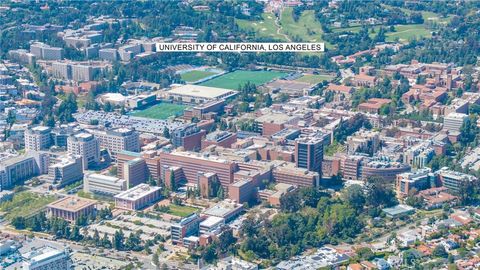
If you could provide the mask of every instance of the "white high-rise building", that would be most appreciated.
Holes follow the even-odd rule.
[[[70,155],[77,155],[82,157],[83,161],[83,168],[86,169],[90,166],[94,165],[98,163],[100,159],[100,145],[98,140],[92,134],[86,133],[79,133],[69,137],[67,140],[67,150]]]
[[[25,145],[25,149],[28,150],[38,151],[45,150],[49,148],[51,144],[51,136],[50,131],[52,130],[48,127],[42,126],[38,126],[36,127],[30,128],[25,131],[24,137]]]
[[[62,187],[83,179],[83,163],[82,165],[83,158],[80,156],[71,156],[67,155],[56,159],[54,164],[49,166],[48,171],[48,179],[56,188]]]

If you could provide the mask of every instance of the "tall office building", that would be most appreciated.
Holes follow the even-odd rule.
[[[107,149],[112,157],[112,158],[116,159],[117,153],[124,151],[139,152],[140,150],[139,134],[134,130],[129,129],[125,128],[118,128],[116,129],[103,131],[95,130],[91,131],[99,141],[101,147]]]
[[[41,126],[36,126],[38,127],[28,128],[25,132],[24,136],[25,142],[25,149],[28,150],[39,151],[48,149],[51,145],[51,137],[50,133],[51,129],[49,127]]]
[[[323,158],[323,136],[318,135],[316,136],[302,137],[298,138],[295,142],[295,158],[297,167],[320,173],[321,173],[322,162]]]
[[[98,140],[92,134],[86,133],[79,133],[69,137],[67,140],[67,150],[70,155],[78,155],[82,157],[83,168],[85,169],[98,163],[100,159],[100,145]]]
[[[192,123],[192,124],[186,126],[180,127],[174,130],[172,136],[172,142],[175,147],[183,147],[187,151],[197,151],[201,149],[201,141],[207,132],[199,129],[196,124]]]
[[[83,158],[80,156],[64,156],[55,160],[55,163],[49,166],[48,171],[48,179],[55,187],[59,188],[73,183],[82,179],[83,179],[83,166],[82,162]]]
[[[123,179],[127,181],[127,186],[130,188],[134,187],[142,183],[144,183],[147,179],[147,174],[148,172],[146,163],[144,159],[140,158],[136,158],[134,159],[129,161],[123,164]]]

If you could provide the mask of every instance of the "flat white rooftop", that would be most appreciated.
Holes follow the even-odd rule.
[[[119,194],[115,196],[113,196],[117,199],[119,199],[133,201],[137,200],[145,196],[155,192],[161,189],[161,187],[151,186],[147,184],[140,184]]]
[[[183,85],[174,88],[168,92],[169,94],[189,96],[193,97],[213,99],[221,98],[227,96],[232,95],[237,93],[237,91],[221,88],[211,87],[195,85]]]
[[[220,217],[213,216],[209,216],[209,217],[200,223],[200,227],[205,227],[210,228],[219,224],[225,222],[225,219]]]

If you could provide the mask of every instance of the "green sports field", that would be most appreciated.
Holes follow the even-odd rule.
[[[244,84],[250,82],[258,86],[277,78],[282,77],[289,73],[274,71],[252,71],[238,70],[233,72],[220,76],[204,82],[199,85],[205,86],[222,88],[231,89],[238,89],[239,86]]]
[[[209,71],[195,70],[194,70],[180,74],[181,79],[186,82],[195,82],[200,80],[211,76],[217,74],[217,73]]]
[[[319,83],[323,81],[329,81],[334,78],[333,77],[328,75],[305,75],[295,80],[296,81],[300,82],[304,82],[308,83],[315,84]]]
[[[186,107],[186,106],[178,104],[165,103],[162,103],[158,104],[143,110],[136,111],[130,114],[132,116],[142,117],[156,119],[161,119],[163,120],[168,118],[172,116],[177,116],[182,114]]]

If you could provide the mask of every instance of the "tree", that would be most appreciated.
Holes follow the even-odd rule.
[[[448,256],[448,252],[444,249],[446,248],[441,244],[438,244],[434,249],[432,252],[432,255],[436,257],[445,258],[449,257]]]
[[[367,247],[362,247],[356,250],[356,252],[358,257],[362,260],[372,260],[375,256],[375,255],[371,249]]]
[[[268,92],[265,97],[265,105],[266,107],[270,107],[273,103],[273,101],[271,96]]]
[[[410,249],[403,252],[403,260],[404,264],[409,265],[414,265],[416,260],[419,256],[418,252],[417,251],[413,249]]]
[[[366,202],[364,191],[362,186],[355,184],[346,188],[342,193],[342,197],[348,205],[349,205],[358,212],[360,212],[363,208]]]
[[[103,108],[105,112],[111,112],[113,111],[113,107],[111,103],[109,102],[107,102],[105,103]]]
[[[69,239],[74,241],[78,241],[82,240],[83,237],[82,236],[80,233],[79,228],[78,226],[74,225],[70,234],[70,235]]]
[[[113,239],[113,248],[115,248],[117,250],[123,250],[124,248],[124,239],[125,237],[123,232],[122,229],[115,231],[115,233]]]
[[[174,172],[172,170],[170,173],[170,187],[172,191],[175,191],[176,189],[176,185]]]
[[[21,216],[17,216],[12,219],[11,223],[14,228],[18,230],[22,230],[26,228],[25,222],[25,218]]]
[[[101,245],[101,241],[98,230],[96,229],[94,230],[94,234],[92,240],[92,241],[97,247]]]
[[[280,200],[280,209],[285,212],[295,212],[301,209],[301,199],[298,191],[292,191],[294,192],[289,192],[281,197]]]
[[[384,207],[388,207],[397,204],[397,200],[395,199],[395,195],[388,182],[384,178],[378,177],[369,177],[367,180],[367,195],[366,200],[369,205],[375,207],[381,206]]]
[[[170,133],[168,128],[166,126],[163,131],[163,137],[168,138],[166,139],[170,139]]]
[[[304,205],[307,206],[314,208],[316,207],[320,198],[330,196],[326,193],[322,192],[317,188],[311,187],[305,187],[300,189],[299,191]]]
[[[73,122],[75,119],[73,118],[73,114],[77,112],[78,108],[75,94],[71,93],[68,93],[66,97],[65,101],[62,102],[59,107],[57,113],[59,121],[63,123]]]
[[[128,250],[138,251],[142,250],[141,241],[140,237],[138,232],[133,233],[133,231],[126,240],[125,243],[125,248]]]
[[[109,238],[107,234],[108,233],[105,233],[101,241],[101,245],[106,248],[110,248],[112,247],[112,243]]]
[[[49,113],[45,118],[44,116],[43,124],[46,126],[51,127],[55,127],[55,119],[52,113]]]

